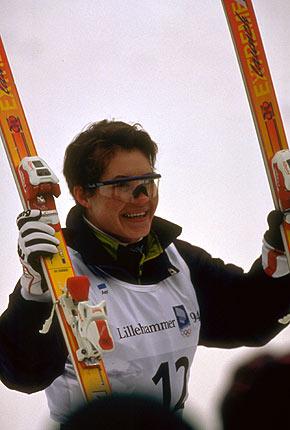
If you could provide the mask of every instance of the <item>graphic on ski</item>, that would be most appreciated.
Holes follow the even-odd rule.
[[[52,225],[56,231],[56,237],[60,240],[59,252],[52,257],[42,258],[42,265],[52,297],[55,309],[84,397],[88,401],[96,397],[109,394],[111,390],[102,357],[103,352],[112,350],[114,346],[107,322],[106,307],[104,301],[96,306],[91,306],[88,301],[89,280],[82,276],[75,276],[60,225],[55,205],[54,197],[58,197],[60,191],[57,178],[48,166],[37,154],[7,58],[1,38],[0,39],[0,133],[21,199],[25,210],[38,209],[42,210],[42,220]],[[45,334],[49,329],[49,320],[41,332]]]
[[[275,206],[285,213],[284,220],[281,230],[289,267],[290,265],[290,154],[270,72],[257,22],[251,0],[222,0],[225,13],[231,33],[245,86],[255,125]]]

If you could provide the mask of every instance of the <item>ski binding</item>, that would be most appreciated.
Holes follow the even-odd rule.
[[[107,321],[107,313],[105,301],[103,301],[97,305],[90,305],[88,300],[89,284],[89,279],[85,276],[75,276],[67,280],[66,290],[59,300],[61,306],[65,314],[66,320],[71,327],[77,342],[78,346],[76,353],[78,360],[88,366],[96,365],[101,358],[103,353],[114,349],[114,345]]]
[[[280,209],[284,212],[290,211],[290,149],[285,149],[276,152],[272,160],[272,167],[274,175],[275,183],[276,186]]]

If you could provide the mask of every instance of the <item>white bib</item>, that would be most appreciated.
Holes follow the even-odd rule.
[[[114,351],[105,353],[103,357],[113,393],[137,393],[146,394],[159,399],[165,404],[173,409],[179,409],[183,404],[187,396],[187,385],[190,369],[198,341],[200,325],[199,309],[195,292],[190,277],[189,269],[173,244],[165,249],[171,262],[180,271],[154,285],[138,285],[126,283],[110,276],[95,275],[82,261],[80,256],[75,250],[70,250],[71,259],[77,275],[87,275],[90,280],[90,288],[89,299],[93,305],[105,299],[108,313],[108,321],[115,345]],[[82,396],[72,366],[68,360],[64,374],[55,380],[51,386],[46,389],[47,396],[52,418],[61,423],[82,400]]]

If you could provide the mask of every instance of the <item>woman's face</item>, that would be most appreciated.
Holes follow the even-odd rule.
[[[148,196],[147,193],[140,192],[129,202],[124,202],[105,195],[98,188],[93,196],[85,198],[85,203],[76,198],[85,208],[86,216],[90,222],[103,231],[126,243],[134,243],[149,233],[151,226],[153,217],[157,207],[158,201],[158,193],[153,197]],[[147,157],[137,149],[129,151],[125,150],[118,150],[110,162],[100,181],[112,180],[122,177],[146,175],[152,173],[153,170]]]

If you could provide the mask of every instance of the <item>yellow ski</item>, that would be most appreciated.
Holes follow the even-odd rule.
[[[281,230],[289,266],[290,266],[290,154],[278,105],[260,33],[251,0],[222,0],[226,17],[228,22],[244,82],[256,129],[275,206],[285,213],[284,220]]]
[[[56,177],[44,161],[38,157],[13,78],[1,38],[0,39],[0,128],[1,136],[20,196],[25,210],[40,209],[44,220],[55,228],[57,237],[60,242],[58,254],[52,257],[42,258],[42,265],[66,344],[74,366],[83,395],[87,401],[97,397],[109,394],[111,390],[110,385],[102,358],[102,353],[113,349],[113,343],[106,319],[106,307],[104,301],[96,306],[90,306],[88,299],[88,292],[89,286],[87,277],[75,276],[60,225],[54,200],[60,193],[58,182]],[[82,313],[85,308],[85,326]]]

